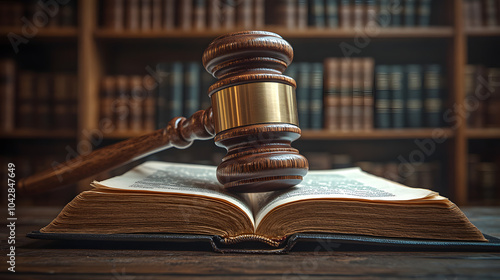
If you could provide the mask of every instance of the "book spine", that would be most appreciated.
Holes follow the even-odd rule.
[[[36,128],[41,129],[51,129],[51,111],[51,91],[52,93],[51,85],[52,76],[46,73],[38,73],[36,77]]]
[[[418,12],[418,16],[419,20],[418,22],[419,26],[423,27],[427,27],[430,25],[431,9],[431,0],[420,0],[419,3]]]
[[[366,0],[366,18],[365,20],[366,24],[371,26],[372,25],[377,21],[377,12],[375,0]]]
[[[324,28],[325,26],[325,10],[324,1],[322,0],[312,0],[311,5],[311,20],[312,26],[316,27],[317,28]]]
[[[339,60],[335,58],[327,58],[324,62],[324,105],[325,103],[324,112],[324,125],[325,129],[332,130],[339,130],[339,125],[338,121],[339,119],[340,100],[339,91]]]
[[[388,27],[392,24],[391,23],[392,14],[390,10],[390,0],[378,0],[377,3],[378,16],[378,20],[380,20],[381,27]]]
[[[302,129],[310,129],[309,110],[310,107],[309,102],[310,76],[310,64],[304,62],[302,63],[296,63],[297,67],[297,76],[298,80],[297,87],[297,101],[299,124]]]
[[[375,103],[375,108],[376,124],[377,128],[389,128],[391,124],[390,119],[390,96],[389,87],[388,66],[384,65],[378,65],[375,69],[376,90]]]
[[[296,24],[296,1],[294,0],[281,0],[276,2],[275,1],[276,12],[277,12],[275,20],[277,25],[290,29],[294,29]]]
[[[338,28],[339,24],[338,11],[338,0],[326,0],[325,6],[326,18],[326,27],[331,28]]]
[[[310,128],[318,130],[323,128],[323,71],[323,67],[321,63],[311,63],[311,81],[310,102],[309,106],[310,116]]]
[[[14,112],[15,104],[16,80],[16,64],[14,60],[10,59],[0,60],[0,131],[7,132],[14,130],[15,124],[15,110]]]
[[[441,69],[440,65],[433,64],[426,66],[424,76],[424,89],[425,91],[424,108],[426,119],[426,125],[429,127],[439,127],[441,124],[442,98],[443,98],[441,91]]]
[[[162,28],[162,9],[163,11],[162,4],[162,0],[152,0],[152,4],[151,9],[152,9],[151,14],[152,19],[151,28],[154,30],[161,30]]]
[[[117,131],[127,131],[129,127],[128,126],[130,114],[130,110],[128,105],[130,93],[129,95],[129,87],[128,78],[125,76],[116,76],[116,98],[115,105],[113,109],[114,116],[113,118],[115,121]]]
[[[18,105],[17,106],[16,119],[17,117],[16,127],[23,129],[35,127],[35,106],[36,102],[35,97],[35,80],[34,73],[28,71],[24,71],[19,74],[18,85],[19,89],[17,100]]]
[[[114,120],[114,116],[113,103],[115,99],[116,95],[116,78],[113,76],[107,76],[102,79],[101,83],[100,98],[100,123],[105,124],[107,128],[115,126],[117,120]]]
[[[297,0],[297,28],[302,29],[303,29],[307,28],[308,24],[308,1],[306,0]]]
[[[168,121],[176,117],[183,115],[183,86],[184,82],[183,75],[183,64],[180,62],[173,62],[171,66],[169,91],[168,98]]]
[[[240,0],[237,5],[237,24],[238,28],[247,29],[248,29],[252,28],[253,24],[252,13],[253,0]]]
[[[481,20],[482,22],[481,9],[481,0],[471,0],[471,4],[472,24],[473,27],[479,27],[482,25]]]
[[[104,5],[104,27],[109,29],[116,30],[124,30],[124,0],[107,0]]]
[[[363,82],[362,78],[363,78],[362,74],[363,68],[363,59],[359,58],[353,58],[351,63],[352,83],[352,110],[351,121],[352,129],[357,131],[362,129],[363,123],[363,95],[362,88]]]
[[[139,30],[140,26],[140,5],[139,0],[125,0],[127,1],[126,10],[127,17],[126,18],[126,25],[128,30]]]
[[[341,130],[346,131],[352,129],[352,103],[353,99],[352,92],[352,74],[351,59],[342,59],[340,62],[340,119],[339,121]]]
[[[192,62],[187,64],[185,68],[184,83],[184,87],[185,91],[184,96],[184,116],[188,117],[195,113],[200,107],[199,99],[200,89],[200,68],[198,62]]]
[[[159,82],[158,80],[158,85],[156,105],[156,112],[157,110],[156,119],[156,125],[157,129],[166,127],[169,120],[168,105],[168,99],[171,81],[171,65],[167,63],[159,63],[156,67],[156,72],[158,76]]]
[[[228,1],[222,4],[222,15],[223,15],[222,19],[223,19],[222,23],[222,27],[226,29],[233,29],[235,26],[235,2],[233,1]]]
[[[263,28],[265,24],[265,4],[264,0],[254,0],[254,26],[256,29]]]
[[[171,30],[175,28],[175,24],[176,18],[175,19],[176,9],[175,0],[163,0],[163,29],[167,30]]]
[[[353,13],[353,24],[354,28],[362,28],[364,24],[365,12],[365,8],[364,1],[362,0],[354,0]]]
[[[220,29],[221,25],[222,13],[220,5],[219,7],[220,1],[221,0],[209,0],[208,5],[208,25],[210,29],[215,30],[216,30]]]
[[[143,101],[146,94],[144,87],[143,88],[142,76],[135,75],[128,78],[130,91],[129,106],[130,117],[129,118],[129,131],[143,131]]]
[[[179,22],[179,27],[183,30],[190,30],[193,26],[192,22],[193,12],[193,0],[182,0],[184,1],[179,1],[179,17],[180,15]]]
[[[496,8],[495,6],[499,4],[497,0],[483,0],[483,12],[484,26],[490,27],[494,27],[497,26],[497,21]]]
[[[422,98],[423,94],[422,83],[422,67],[419,65],[412,65],[407,65],[405,78],[406,78],[407,93],[406,106],[406,112],[407,126],[411,128],[417,128],[423,126],[422,122],[423,116]]]
[[[140,29],[143,31],[151,30],[152,28],[152,5],[151,0],[142,0],[140,4],[141,4],[141,15],[140,20],[141,24],[140,25]]]
[[[463,5],[463,11],[464,23],[464,27],[467,29],[473,26],[473,16],[472,9],[473,11],[472,2],[469,0],[464,0]]]
[[[404,127],[404,109],[403,86],[403,70],[401,66],[395,65],[390,68],[389,78],[390,102],[390,118],[392,121],[392,128],[400,128]]]
[[[415,1],[417,0],[405,0],[404,5],[404,25],[408,27],[414,27],[415,25],[415,18],[416,20],[415,13],[415,8],[416,4]]]
[[[351,13],[352,5],[351,5],[349,0],[341,0],[340,10],[340,26],[343,28],[352,28],[352,22]]]
[[[154,78],[149,75],[145,75],[142,80],[143,85],[142,85],[146,92],[143,101],[143,107],[142,109],[143,113],[142,117],[143,123],[142,122],[143,130],[148,131],[153,131],[156,127],[156,102],[157,98],[155,94],[155,89],[158,87]]]
[[[206,26],[206,1],[204,0],[194,0],[194,29],[200,30],[205,28]]]
[[[365,58],[363,61],[363,94],[363,130],[369,130],[373,129],[373,107],[374,103],[373,98],[373,90],[374,60],[371,58]]]
[[[491,96],[486,103],[486,127],[500,127],[500,68],[488,68],[488,83],[490,90]]]

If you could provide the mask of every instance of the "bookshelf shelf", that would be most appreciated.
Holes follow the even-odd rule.
[[[381,129],[380,130],[376,129],[371,131],[336,131],[320,130],[316,131],[312,130],[304,130],[300,139],[307,140],[356,140],[397,139],[434,138],[432,137],[449,138],[454,137],[454,132],[448,128],[437,128],[433,129]]]
[[[99,29],[94,32],[94,36],[99,39],[151,39],[184,38],[198,38],[210,39],[226,33],[241,30],[239,29],[205,30],[170,30],[148,31],[132,31],[126,30],[119,32],[113,30]],[[408,28],[381,28],[372,32],[371,37],[384,38],[451,38],[454,33],[453,27]],[[352,29],[325,29],[311,28],[292,30],[275,26],[268,26],[261,29],[279,34],[285,38],[351,38],[359,35],[359,31]]]
[[[77,135],[76,131],[57,130],[51,131],[42,130],[38,131],[30,129],[31,130],[16,130],[12,132],[6,133],[4,132],[0,133],[0,139],[75,139],[76,135]]]
[[[494,27],[488,28],[484,27],[480,27],[478,28],[469,28],[465,30],[466,35],[470,37],[496,37],[500,36],[500,27]]]
[[[75,27],[58,27],[56,28],[39,28],[38,30],[32,39],[42,38],[45,39],[52,39],[50,38],[59,39],[77,39],[78,35],[78,29]],[[10,32],[14,33],[18,35],[22,35],[23,31],[22,27],[16,27],[0,26],[0,36],[5,38]]]
[[[466,136],[470,139],[496,139],[496,138],[500,139],[500,128],[468,128],[466,131]]]

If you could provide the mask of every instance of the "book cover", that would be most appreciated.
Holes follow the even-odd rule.
[[[364,0],[354,0],[353,11],[353,27],[356,28],[361,28],[365,25],[365,21],[364,23],[366,9]]]
[[[199,30],[204,29],[206,26],[206,0],[194,0],[193,17],[193,21],[194,21],[193,25],[194,29]]]
[[[311,26],[318,28],[324,28],[325,26],[325,4],[323,0],[311,0],[310,5],[310,9],[311,13],[310,14],[310,18]]]
[[[158,85],[154,78],[149,75],[145,75],[142,80],[143,86],[146,94],[143,99],[143,113],[142,117],[143,123],[142,122],[143,130],[148,131],[153,131],[156,127],[156,112],[157,106],[156,101],[157,103],[156,89]]]
[[[297,0],[297,28],[302,29],[307,28],[308,24],[308,11],[309,9],[308,4],[308,0]]]
[[[184,67],[183,63],[179,62],[172,62],[169,77],[168,95],[167,110],[168,114],[167,117],[167,122],[176,117],[183,116],[183,110],[184,106],[183,102],[184,98]]]
[[[171,65],[168,63],[159,63],[156,67],[156,72],[159,78],[157,90],[156,111],[157,111],[156,118],[156,128],[164,128],[170,120],[169,117],[170,116],[169,111],[168,101],[171,81]]]
[[[52,116],[51,118],[52,108],[51,104],[52,96],[52,78],[50,74],[46,73],[38,73],[35,77],[35,92],[36,96],[35,98],[36,102],[35,109],[35,124],[37,129],[42,129],[46,130],[52,128]]]
[[[147,31],[152,29],[152,4],[151,0],[142,0],[140,4],[140,9],[141,14],[140,19],[140,29],[143,31]]]
[[[265,23],[265,0],[254,0],[253,10],[254,22],[254,26],[256,29],[260,29],[264,27]]]
[[[116,91],[117,93],[116,84],[116,80],[115,76],[106,76],[102,78],[101,82],[99,106],[100,106],[100,118],[99,122],[104,124],[108,127],[116,126],[116,120],[114,119],[114,115],[113,104],[116,97]]]
[[[339,10],[340,14],[340,27],[343,28],[352,28],[353,24],[352,23],[352,19],[351,12],[353,8],[349,0],[341,0],[340,2],[340,6]]]
[[[152,9],[151,16],[152,20],[151,27],[154,30],[161,30],[162,28],[162,20],[163,18],[162,13],[163,9],[162,4],[162,0],[152,0],[151,9]]]
[[[178,7],[179,11],[178,10],[179,19],[178,26],[183,30],[190,30],[193,26],[193,0],[185,0],[181,1],[178,1],[179,5]]]
[[[171,30],[174,29],[176,20],[177,20],[175,16],[176,14],[176,9],[175,0],[162,0],[163,6],[163,29],[167,30]]]
[[[104,18],[103,17],[104,23],[104,27],[107,28],[118,31],[123,30],[125,26],[124,22],[125,8],[125,0],[106,0],[104,4],[104,8],[103,12]]]
[[[35,108],[36,104],[35,93],[35,74],[30,71],[20,71],[19,75],[18,84],[19,89],[17,98],[15,102],[17,103],[16,110],[16,128],[26,129],[30,129],[35,127]]]
[[[237,24],[238,28],[247,30],[253,27],[253,0],[240,0],[237,4],[236,10],[237,16]]]

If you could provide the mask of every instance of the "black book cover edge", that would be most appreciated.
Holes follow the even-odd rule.
[[[36,231],[27,234],[27,237],[34,239],[63,241],[128,242],[171,242],[175,243],[190,242],[200,242],[209,243],[215,252],[226,253],[288,253],[295,247],[307,250],[315,250],[319,249],[333,251],[359,250],[367,251],[455,251],[500,252],[500,239],[489,235],[483,234],[489,242],[459,241],[415,239],[391,238],[356,235],[319,233],[297,233],[290,236],[277,247],[261,244],[257,241],[253,240],[236,244],[227,244],[224,238],[219,236],[184,234],[160,234],[156,233],[128,234],[90,234],[68,233],[44,233]]]

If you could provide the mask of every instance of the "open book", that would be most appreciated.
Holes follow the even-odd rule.
[[[327,171],[310,171],[301,184],[289,189],[276,192],[252,194],[238,194],[226,192],[216,180],[215,167],[161,162],[147,162],[122,175],[100,182],[93,182],[94,189],[81,193],[47,226],[41,229],[41,233],[115,234],[122,233],[168,233],[219,236],[228,242],[249,239],[261,241],[277,247],[285,238],[297,233],[329,233],[399,238],[465,241],[487,241],[482,234],[466,217],[454,203],[430,190],[407,187],[366,173],[357,168]]]

